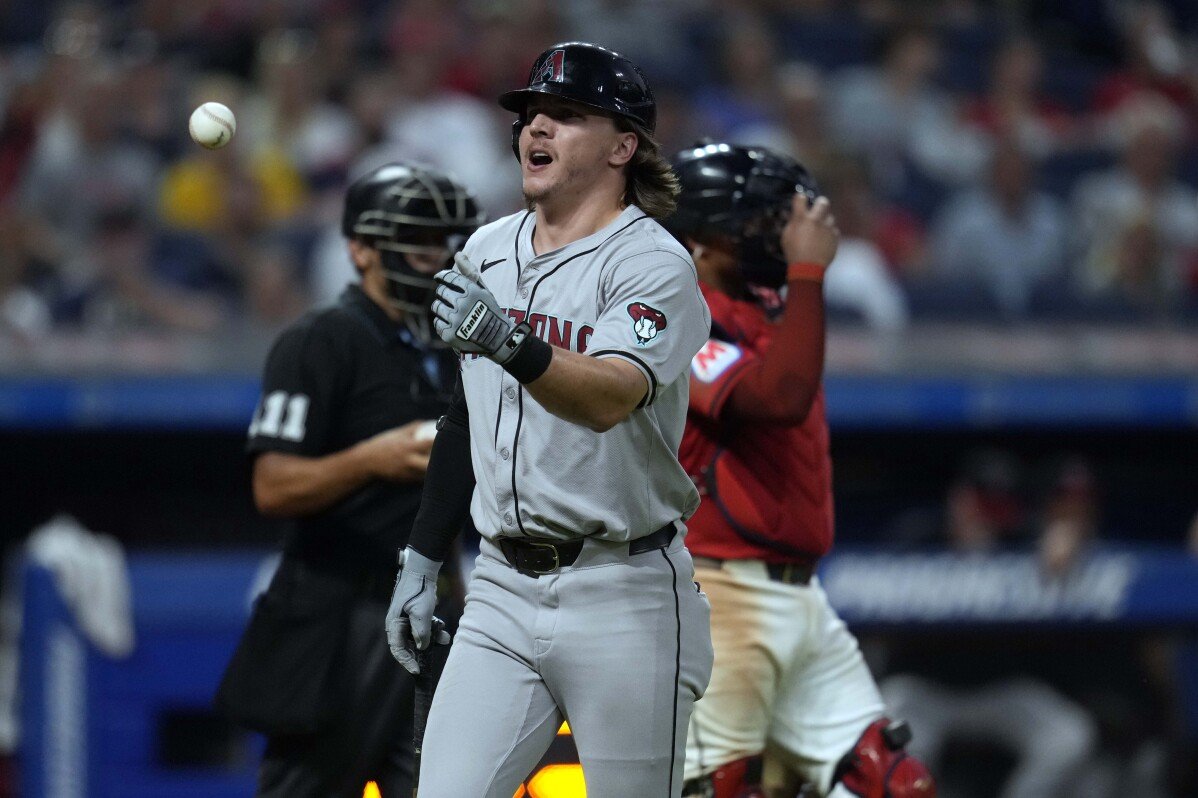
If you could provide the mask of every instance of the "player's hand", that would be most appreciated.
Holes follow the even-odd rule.
[[[445,622],[436,616],[431,617],[431,645],[423,649],[418,649],[410,633],[410,626],[405,619],[400,621],[399,629],[400,651],[396,654],[396,647],[391,647],[393,657],[407,670],[414,676],[419,676],[430,657],[432,645],[449,645],[452,639],[449,633],[445,628]]]
[[[372,471],[377,478],[391,481],[406,482],[422,479],[427,471],[433,439],[417,437],[417,432],[425,425],[426,421],[414,421],[377,434],[363,442],[367,451]]]
[[[493,294],[478,281],[478,272],[465,254],[460,252],[455,255],[456,268],[442,271],[435,275],[436,293],[431,309],[434,319],[434,329],[441,340],[460,352],[481,354],[494,359],[510,336],[516,325],[500,308]]]
[[[434,639],[439,644],[449,644],[449,634],[443,628],[443,623],[433,615],[436,602],[436,585],[441,562],[427,558],[410,548],[405,548],[401,556],[401,567],[386,617],[385,626],[389,648],[394,658],[413,675],[421,672],[416,652],[427,649]]]
[[[787,263],[812,263],[827,267],[832,261],[836,253],[839,241],[839,234],[828,198],[821,196],[811,204],[804,194],[796,194],[793,199],[791,215],[781,234],[781,244]]]

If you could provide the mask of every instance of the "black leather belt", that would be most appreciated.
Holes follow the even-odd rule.
[[[585,540],[557,541],[543,539],[502,537],[495,541],[509,564],[522,574],[535,578],[573,564],[581,553]],[[628,555],[635,555],[669,546],[676,532],[675,524],[669,523],[658,530],[628,543]]]
[[[792,585],[808,585],[815,574],[818,566],[818,561],[813,560],[804,562],[786,563],[764,563],[769,580]],[[693,556],[695,566],[720,569],[726,561],[721,559],[699,556]]]

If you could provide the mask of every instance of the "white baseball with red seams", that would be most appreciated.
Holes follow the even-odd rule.
[[[202,146],[209,149],[217,149],[226,145],[232,138],[236,131],[236,119],[232,111],[226,106],[218,102],[205,102],[192,113],[189,122],[189,132],[192,139]]]

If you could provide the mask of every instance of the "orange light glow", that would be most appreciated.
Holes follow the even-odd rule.
[[[585,782],[582,767],[577,764],[554,764],[546,766],[536,773],[529,782],[529,798],[585,798],[586,794]]]
[[[563,722],[558,731],[557,734],[558,736],[571,734],[571,731],[568,722]]]
[[[379,788],[375,782],[372,781],[367,783],[363,794],[363,798],[381,798]]]

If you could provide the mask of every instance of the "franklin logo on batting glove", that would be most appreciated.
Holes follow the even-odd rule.
[[[485,302],[478,300],[475,305],[457,331],[457,336],[464,340],[469,340],[475,329],[485,318],[488,312]]]

